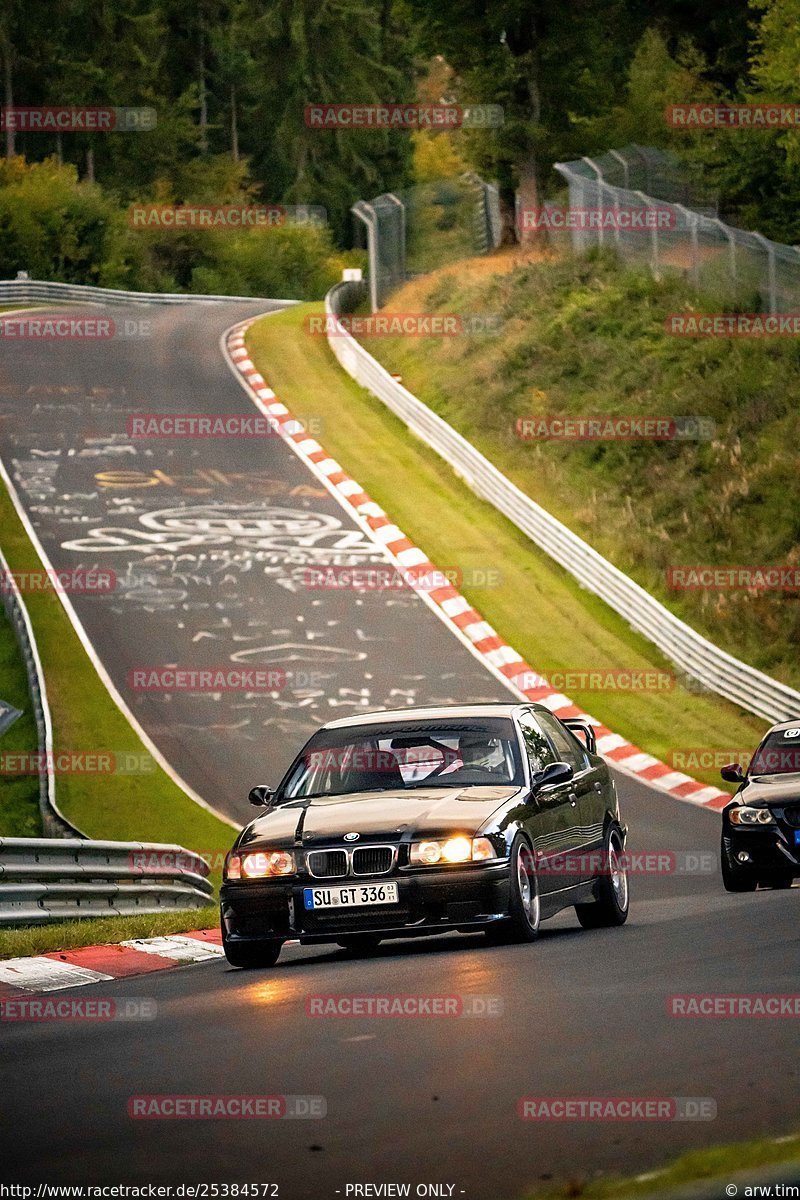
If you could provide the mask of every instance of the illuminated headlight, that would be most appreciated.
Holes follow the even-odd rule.
[[[236,854],[229,856],[225,872],[226,880],[255,879],[293,874],[296,869],[294,856],[291,852],[267,850],[240,855]]]
[[[731,824],[735,825],[746,826],[775,824],[774,818],[768,809],[743,806],[731,810],[729,815]]]
[[[471,861],[482,861],[497,857],[494,847],[488,838],[480,837],[471,839],[464,836],[455,836],[446,840],[428,840],[412,844],[410,854],[410,865],[436,865],[440,863],[461,863]]]

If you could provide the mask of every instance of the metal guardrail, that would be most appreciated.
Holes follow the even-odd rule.
[[[175,845],[79,840],[0,838],[0,926],[25,925],[69,919],[179,911],[203,907],[212,902],[213,888],[208,879],[209,867],[199,855]]]
[[[345,371],[384,403],[404,424],[442,457],[479,497],[488,501],[588,590],[601,597],[635,629],[655,644],[677,668],[702,685],[749,712],[772,722],[800,717],[800,693],[750,666],[709,642],[513,484],[471,444],[390,375],[340,324],[336,333],[328,332],[329,346]],[[326,312],[330,318],[352,311],[365,298],[364,284],[350,281],[336,285],[326,296]]]
[[[16,280],[0,280],[0,304],[32,304],[44,302],[79,302],[101,304],[130,304],[134,303],[151,304],[221,303],[226,302],[266,303],[282,306],[294,305],[299,301],[246,296],[205,295],[135,292],[116,289],[33,280]]]
[[[3,554],[0,549],[0,600],[12,625],[23,659],[28,680],[28,687],[36,723],[39,758],[39,805],[43,829],[50,838],[82,838],[86,835],[66,819],[58,807],[55,797],[55,777],[48,769],[47,765],[53,749],[52,723],[44,675],[35,637],[28,613],[15,579]]]

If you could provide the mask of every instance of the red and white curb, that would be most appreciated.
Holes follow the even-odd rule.
[[[0,1020],[2,1020],[2,1001],[30,993],[52,992],[84,985],[111,981],[223,957],[220,930],[206,929],[185,934],[124,941],[120,943],[90,946],[29,957],[0,960]]]
[[[256,318],[235,325],[224,336],[222,345],[243,387],[263,415],[271,418],[283,439],[346,509],[355,514],[357,521],[405,575],[411,587],[428,603],[459,637],[509,689],[520,698],[541,703],[560,717],[582,718],[594,727],[598,750],[610,763],[677,799],[711,810],[719,810],[731,800],[730,794],[713,786],[705,785],[672,768],[611,731],[597,719],[579,709],[566,695],[552,690],[518,652],[508,645],[452,585],[431,588],[413,583],[415,574],[422,579],[436,577],[438,571],[425,554],[392,522],[390,518],[305,429],[268,386],[250,358],[245,345],[245,333]]]

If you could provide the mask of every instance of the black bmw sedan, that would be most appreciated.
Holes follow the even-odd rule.
[[[755,891],[758,886],[772,888],[789,888],[800,875],[800,719],[776,724],[770,728],[755,752],[746,772],[736,763],[723,767],[721,773],[724,780],[741,784],[734,798],[723,810],[721,861],[723,884],[731,892]]]
[[[491,940],[531,942],[537,937],[540,921],[571,905],[585,928],[624,924],[628,911],[628,883],[624,858],[625,831],[610,770],[596,753],[593,730],[579,722],[562,722],[542,705],[510,703],[384,711],[330,722],[311,737],[276,789],[254,787],[249,799],[266,811],[242,831],[227,859],[221,895],[221,924],[227,961],[241,967],[274,965],[285,940],[296,939],[305,944],[336,943],[355,952],[369,953],[383,939],[482,929]]]

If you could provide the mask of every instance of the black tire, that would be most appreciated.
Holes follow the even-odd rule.
[[[540,896],[534,856],[529,843],[523,835],[517,834],[512,845],[510,856],[509,901],[509,916],[507,920],[494,923],[486,929],[485,934],[491,944],[531,943],[538,938],[541,913]]]
[[[273,939],[260,941],[238,942],[230,942],[223,938],[223,947],[227,961],[232,966],[245,969],[267,968],[275,965],[281,952],[283,941]]]
[[[607,829],[604,841],[604,860],[608,865],[608,870],[599,877],[596,899],[592,902],[574,905],[579,924],[586,929],[593,929],[622,926],[627,920],[629,909],[629,889],[626,865],[619,860],[624,853],[624,838],[618,825],[612,823]],[[614,870],[615,863],[618,869]]]
[[[337,941],[337,945],[354,955],[367,956],[376,952],[382,940],[380,936],[369,934],[361,934],[344,937]]]
[[[759,881],[756,873],[749,869],[731,865],[723,840],[721,847],[721,869],[723,885],[726,891],[734,893],[744,893],[756,891]]]

